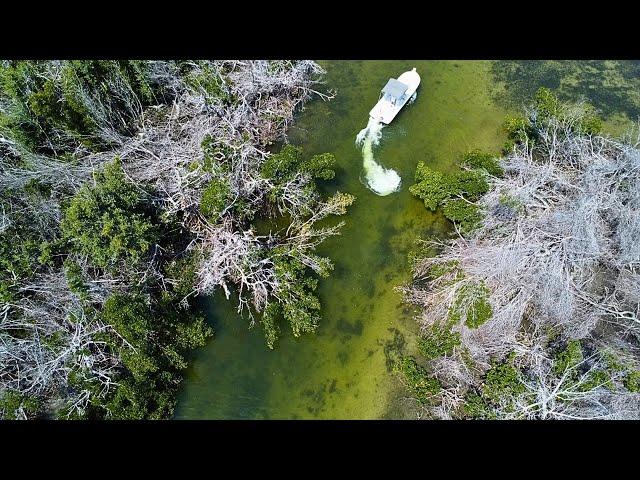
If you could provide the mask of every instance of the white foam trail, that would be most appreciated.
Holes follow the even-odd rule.
[[[362,129],[358,134],[356,138],[356,144],[362,146],[363,162],[363,166],[367,185],[373,192],[381,196],[386,196],[400,189],[401,179],[395,170],[385,168],[377,163],[374,158],[373,151],[373,146],[379,143],[384,125],[371,117],[366,128]]]

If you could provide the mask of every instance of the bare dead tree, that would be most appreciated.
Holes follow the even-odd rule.
[[[489,359],[503,359],[508,353],[522,348],[519,342],[523,331],[553,327],[566,339],[576,338],[591,341],[600,335],[604,324],[615,325],[617,334],[639,335],[640,291],[638,232],[640,225],[640,152],[637,141],[629,143],[605,137],[577,133],[575,128],[584,112],[578,107],[567,111],[563,117],[540,120],[536,111],[529,112],[537,140],[518,144],[501,162],[505,172],[503,177],[489,177],[490,191],[478,202],[485,213],[481,226],[469,235],[444,242],[431,242],[439,252],[437,256],[420,260],[414,270],[415,284],[401,288],[407,301],[421,306],[420,322],[425,330],[435,323],[445,323],[449,312],[465,287],[482,282],[488,289],[488,300],[493,312],[491,319],[474,329],[459,321],[451,328],[460,333],[462,346],[480,371],[472,377],[476,383],[490,366]],[[620,400],[630,392],[613,394],[604,389],[580,390],[589,372],[584,373],[576,380],[550,378],[550,356],[535,342],[524,357],[532,376],[526,383],[527,395],[518,401],[515,413],[499,412],[503,417],[534,418],[627,418],[632,400]],[[432,363],[435,374],[458,393],[471,383],[461,356],[457,354],[454,358]],[[433,279],[429,273],[435,265],[446,273]],[[616,335],[609,333],[608,342],[614,342]],[[600,368],[593,361],[589,369]],[[624,407],[626,414],[615,409]]]
[[[106,347],[105,341],[96,340],[96,334],[110,329],[94,316],[85,315],[85,304],[76,293],[71,291],[63,272],[53,272],[40,275],[20,288],[20,302],[1,304],[2,320],[0,324],[0,391],[13,391],[45,398],[56,398],[60,390],[66,389],[68,375],[73,371],[99,384],[104,395],[113,383],[113,377],[119,361]],[[91,301],[103,302],[108,294],[108,290],[103,281],[91,282],[88,293]],[[74,409],[79,410],[85,407],[89,397],[84,394],[81,399],[74,399]]]
[[[196,251],[200,260],[192,295],[207,294],[220,287],[229,298],[232,286],[238,289],[239,308],[261,312],[270,301],[277,301],[285,295],[274,270],[274,255],[294,255],[317,273],[328,269],[328,261],[313,254],[313,249],[327,237],[338,234],[340,226],[314,228],[314,224],[329,215],[341,215],[354,198],[341,193],[325,201],[310,187],[314,179],[300,172],[283,189],[261,175],[261,167],[270,155],[266,146],[283,137],[294,115],[312,95],[327,99],[332,95],[317,91],[323,70],[312,61],[223,61],[191,63],[191,80],[187,82],[173,62],[148,62],[148,81],[162,86],[170,101],[144,108],[128,83],[112,78],[108,87],[125,111],[117,110],[93,92],[81,90],[76,95],[96,125],[96,137],[107,147],[96,153],[87,150],[65,131],[54,128],[47,146],[52,149],[75,146],[73,163],[23,150],[8,138],[0,138],[0,185],[2,192],[11,192],[0,214],[0,235],[17,219],[33,216],[44,239],[57,231],[61,219],[59,200],[73,194],[93,178],[93,173],[118,156],[127,178],[145,192],[156,192],[151,200],[162,207],[165,214],[180,217],[184,234],[192,239],[186,250]],[[113,384],[119,360],[95,335],[111,328],[85,312],[86,304],[98,311],[112,292],[127,292],[129,279],[92,268],[90,260],[76,255],[73,260],[79,265],[86,289],[82,298],[69,288],[63,269],[50,269],[25,282],[16,279],[20,300],[0,305],[0,392],[12,391],[39,396],[71,412],[82,412],[90,398],[89,390],[71,391],[65,386],[71,370],[82,375],[105,395]],[[276,211],[291,216],[291,225],[285,231],[259,236],[233,210],[238,201],[254,211],[270,209],[268,196],[276,187],[285,192],[277,198]],[[216,218],[206,217],[199,211],[203,192],[214,179],[229,186],[229,202]],[[158,268],[157,256],[161,254],[155,246],[142,270],[135,275],[140,284],[153,277],[162,285],[174,284],[176,279],[164,278]],[[25,196],[24,187],[34,180],[49,187],[52,193],[49,199]],[[63,62],[48,62],[44,76],[54,79],[61,74]],[[221,94],[212,94],[200,79],[214,80],[220,85]],[[202,145],[208,141],[217,148],[207,152]]]
[[[552,359],[548,358],[540,348],[535,348],[525,353],[530,356],[526,360],[528,376],[521,380],[526,390],[515,398],[504,399],[510,403],[508,408],[502,406],[497,409],[498,418],[513,419],[604,419],[627,416],[615,408],[619,405],[618,398],[626,396],[632,398],[638,395],[626,393],[617,393],[609,390],[622,379],[619,372],[614,372],[613,376],[603,381],[593,381],[593,374],[607,367],[600,356],[596,353],[569,367],[560,376],[554,373]]]

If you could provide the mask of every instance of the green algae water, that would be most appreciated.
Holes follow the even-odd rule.
[[[591,101],[605,113],[614,113],[605,124],[605,131],[616,134],[625,130],[640,104],[619,90],[636,79],[637,62],[520,62],[419,61],[334,61],[320,62],[327,71],[325,87],[336,90],[336,97],[330,102],[311,101],[287,133],[289,142],[303,146],[307,155],[331,151],[337,158],[336,179],[320,187],[328,194],[339,190],[358,197],[346,216],[329,221],[347,221],[341,235],[324,242],[318,253],[332,258],[336,267],[331,277],[320,281],[319,293],[324,318],[316,334],[294,339],[283,326],[283,335],[274,351],[267,350],[260,326],[248,330],[248,321],[236,315],[234,302],[227,302],[220,293],[206,301],[207,315],[217,334],[207,347],[197,353],[187,373],[175,417],[180,418],[226,419],[348,419],[415,418],[415,407],[390,369],[389,354],[403,348],[410,353],[415,346],[416,324],[394,287],[410,279],[407,255],[417,237],[448,235],[450,226],[441,215],[432,213],[408,193],[418,161],[424,161],[434,169],[451,170],[460,154],[474,147],[496,153],[504,140],[500,127],[507,113],[518,113],[539,86],[564,87],[566,99]],[[401,176],[401,189],[381,198],[367,188],[361,147],[355,145],[355,137],[368,121],[368,114],[387,80],[415,67],[422,79],[416,100],[400,112],[393,122],[382,130],[382,137],[372,153],[380,164]]]
[[[497,153],[504,139],[500,130],[506,111],[492,100],[492,79],[489,62],[451,61],[328,61],[319,63],[327,70],[326,87],[336,91],[336,97],[327,103],[316,99],[307,105],[287,134],[290,143],[302,145],[307,155],[331,151],[337,159],[336,178],[321,187],[327,193],[342,191],[358,197],[346,216],[330,221],[346,220],[341,236],[331,238],[320,247],[319,254],[331,257],[336,267],[329,278],[320,280],[319,293],[324,317],[316,334],[293,339],[286,326],[275,350],[268,350],[259,324],[249,330],[247,320],[236,315],[234,302],[227,302],[220,293],[207,300],[206,309],[216,337],[195,356],[186,376],[176,412],[176,418],[235,419],[351,419],[412,418],[411,402],[405,399],[399,380],[390,370],[389,353],[401,347],[411,352],[417,333],[412,311],[405,306],[394,288],[410,279],[407,256],[417,237],[445,236],[451,228],[441,215],[431,213],[408,192],[419,160],[444,171],[452,168],[459,155],[474,147]],[[398,173],[402,180],[400,190],[382,198],[369,190],[363,182],[362,150],[355,144],[355,136],[367,124],[368,114],[387,80],[415,67],[422,78],[415,101],[405,107],[384,131],[374,154],[377,161]]]

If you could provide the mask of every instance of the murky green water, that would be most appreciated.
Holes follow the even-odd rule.
[[[221,295],[214,297],[207,306],[217,337],[197,355],[187,375],[176,416],[181,418],[377,418],[402,415],[402,406],[393,401],[397,380],[387,372],[385,346],[404,337],[410,348],[415,326],[394,288],[409,278],[406,256],[416,237],[445,232],[448,227],[441,216],[431,214],[408,192],[418,161],[423,160],[439,168],[447,169],[461,152],[474,147],[497,150],[502,140],[499,130],[505,112],[491,102],[489,64],[480,62],[402,61],[337,61],[321,62],[327,71],[326,85],[337,90],[336,98],[329,102],[314,101],[306,107],[289,133],[289,142],[303,146],[308,155],[327,151],[335,154],[339,166],[335,180],[325,187],[328,192],[338,190],[355,194],[358,199],[350,210],[340,237],[333,238],[322,245],[320,253],[334,258],[335,270],[329,279],[321,281],[319,290],[324,316],[317,334],[295,339],[286,332],[275,351],[267,350],[260,327],[249,330],[246,321],[236,315],[233,304],[225,302]],[[391,125],[385,128],[375,159],[399,172],[403,182],[401,191],[386,197],[378,197],[361,184],[362,157],[354,142],[356,134],[367,124],[368,112],[378,99],[378,93],[389,77],[394,77],[414,66],[423,78],[416,101],[401,112]]]
[[[420,61],[337,61],[320,63],[327,69],[326,86],[338,90],[335,99],[329,102],[315,101],[309,104],[289,132],[289,142],[303,145],[308,155],[327,151],[335,154],[339,166],[335,180],[324,188],[328,192],[339,190],[353,194],[358,198],[347,215],[343,234],[324,243],[319,252],[334,259],[335,270],[331,277],[321,282],[319,292],[325,316],[317,334],[294,339],[286,331],[275,351],[267,350],[259,325],[249,331],[247,321],[238,317],[232,304],[218,294],[206,306],[217,337],[197,354],[187,376],[176,414],[176,418],[349,418],[368,419],[411,416],[410,406],[404,405],[397,378],[388,372],[385,350],[404,342],[410,350],[415,337],[415,324],[394,288],[410,278],[406,256],[418,236],[444,235],[449,227],[441,216],[429,213],[408,191],[418,161],[423,160],[437,168],[448,170],[459,154],[471,148],[481,148],[497,151],[503,139],[499,129],[506,112],[491,100],[492,82],[488,62]],[[401,112],[391,125],[385,128],[375,159],[399,172],[403,180],[401,192],[379,198],[361,183],[362,157],[354,142],[356,134],[367,124],[368,112],[377,100],[379,91],[389,77],[394,77],[415,66],[423,79],[416,101]]]

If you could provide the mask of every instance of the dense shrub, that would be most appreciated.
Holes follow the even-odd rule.
[[[482,392],[483,397],[495,404],[499,404],[505,399],[512,398],[524,392],[525,388],[520,379],[520,374],[518,369],[514,364],[515,354],[511,353],[504,362],[494,362],[486,374]]]
[[[424,404],[429,403],[432,399],[441,389],[441,383],[435,378],[430,376],[426,370],[422,367],[411,357],[406,356],[402,358],[398,368],[402,375],[409,390],[419,402]]]
[[[474,282],[463,285],[457,292],[453,303],[448,312],[448,320],[453,323],[457,323],[464,318],[465,325],[470,328],[476,328],[483,324],[493,316],[493,310],[488,300],[490,292],[482,280],[481,282]]]
[[[127,180],[123,172],[118,158],[95,175],[95,185],[86,185],[72,198],[61,225],[63,234],[71,243],[74,250],[83,255],[87,255],[96,266],[103,268],[113,267],[120,260],[134,265],[147,254],[151,245],[158,239],[157,230],[150,215],[145,211],[145,206],[140,192],[140,188]]]
[[[31,418],[41,413],[42,405],[39,399],[35,397],[26,395],[16,391],[11,390],[0,392],[0,419],[10,420],[14,420],[27,418]]]
[[[308,174],[313,178],[317,178],[325,180],[330,180],[335,176],[335,172],[332,168],[335,162],[335,157],[329,153],[318,154],[308,158],[304,157],[301,147],[287,144],[279,152],[272,155],[265,161],[261,169],[261,173],[263,177],[273,180],[277,184],[284,184],[298,173],[304,173]]]
[[[428,330],[419,340],[418,345],[419,351],[427,360],[431,360],[440,357],[452,354],[455,348],[461,345],[460,336],[460,332],[452,332],[449,326],[445,325],[441,325],[433,324]]]
[[[583,360],[583,355],[580,341],[576,339],[573,339],[568,341],[566,348],[562,350],[556,355],[553,368],[556,375],[560,376],[564,374],[567,370],[571,370],[570,375],[575,378],[579,373],[576,368]]]
[[[640,392],[640,371],[636,370],[628,373],[625,378],[624,382],[624,386],[631,392],[635,393]]]
[[[426,207],[433,211],[442,207],[445,217],[459,225],[463,233],[467,233],[475,228],[483,218],[482,210],[472,202],[488,191],[489,186],[485,178],[488,173],[494,175],[502,172],[500,166],[488,155],[475,151],[467,154],[464,158],[463,163],[474,170],[464,170],[452,173],[444,173],[432,170],[423,162],[419,162],[416,171],[415,184],[410,187],[410,192],[424,201]]]
[[[152,305],[143,295],[114,294],[107,300],[100,315],[102,320],[113,328],[117,334],[109,336],[108,340],[112,348],[119,352],[123,368],[117,387],[105,403],[105,415],[109,418],[129,419],[158,418],[166,418],[172,414],[175,404],[175,395],[181,380],[181,371],[187,367],[186,354],[194,348],[204,346],[212,331],[203,318],[178,308],[178,298],[165,298]]]
[[[463,154],[461,164],[473,169],[482,169],[492,176],[502,176],[504,173],[503,169],[494,155],[478,150],[473,150]]]
[[[222,179],[214,178],[209,184],[205,190],[203,191],[200,203],[200,210],[210,222],[216,222],[218,219],[222,211],[228,206],[229,200],[230,188],[226,179]]]
[[[317,279],[310,277],[304,264],[298,258],[283,256],[277,257],[275,268],[275,273],[281,285],[280,301],[270,303],[264,312],[262,321],[268,346],[273,348],[280,329],[278,325],[282,318],[289,323],[292,333],[296,338],[302,334],[314,332],[317,328],[320,320],[320,302],[315,292],[318,283]]]

